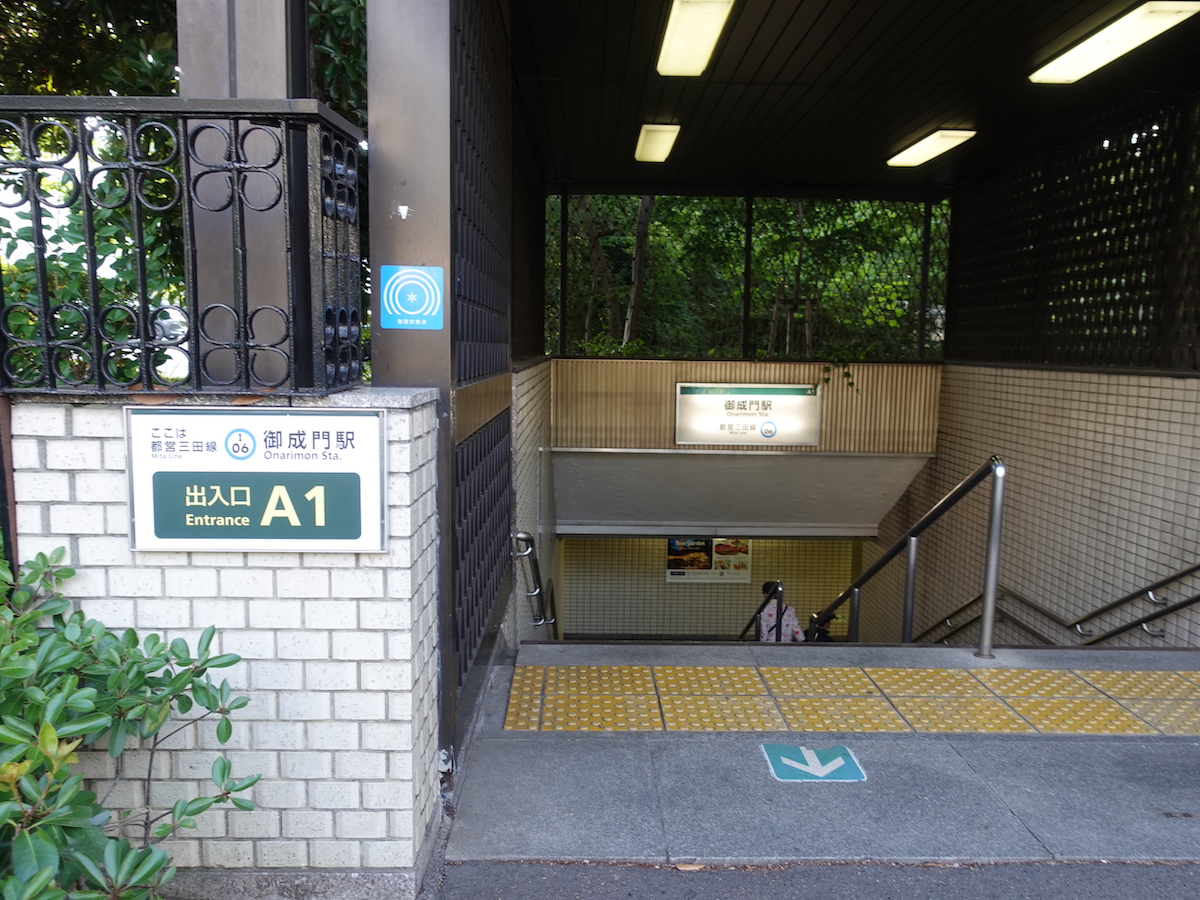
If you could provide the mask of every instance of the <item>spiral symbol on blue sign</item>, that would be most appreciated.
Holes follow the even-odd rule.
[[[397,317],[435,317],[441,312],[443,300],[441,284],[426,269],[411,267],[397,267],[383,285],[382,302],[385,311]]]

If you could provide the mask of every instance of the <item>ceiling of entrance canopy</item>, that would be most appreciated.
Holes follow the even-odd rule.
[[[1093,112],[1152,91],[1195,91],[1200,85],[1200,14],[1074,84],[1032,84],[1028,77],[1036,68],[1140,2],[1101,0],[737,0],[704,74],[694,77],[658,75],[656,64],[671,0],[510,0],[510,22],[518,106],[551,189],[578,192],[731,193],[917,197],[944,192],[1073,135]],[[941,128],[975,130],[977,136],[955,149],[916,168],[890,168],[885,161],[918,139]],[[669,158],[663,163],[636,162],[633,154],[641,124],[680,124],[679,136]]]

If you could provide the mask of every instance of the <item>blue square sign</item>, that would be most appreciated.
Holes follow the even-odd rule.
[[[392,329],[441,330],[444,324],[444,274],[441,266],[391,266],[385,265],[381,267],[380,316],[380,328]]]
[[[777,780],[785,782],[834,782],[865,781],[866,775],[852,752],[846,746],[837,746],[827,749],[813,749],[772,743],[760,745],[765,756],[771,773]]]

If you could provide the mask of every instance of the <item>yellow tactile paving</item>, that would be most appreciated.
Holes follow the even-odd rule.
[[[666,730],[683,731],[788,731],[787,726],[772,699],[764,696],[741,696],[725,697],[709,695],[691,696],[660,696]]]
[[[1200,686],[1174,672],[1162,671],[1112,671],[1076,670],[1078,675],[1108,695],[1120,699],[1200,699]]]
[[[971,673],[997,694],[1005,698],[1015,697],[1038,698],[1070,697],[1102,699],[1103,694],[1070,671],[1060,670],[992,669],[972,669]]]
[[[546,694],[655,694],[655,688],[650,666],[552,666],[547,668],[545,690]]]
[[[1018,669],[983,669],[965,670],[917,668],[694,666],[517,666],[504,725],[509,730],[638,731],[818,731],[1031,732],[1063,734],[1200,734],[1200,672]]]
[[[511,691],[515,694],[541,694],[545,677],[546,667],[540,666],[515,666]]]
[[[914,668],[864,668],[865,673],[890,697],[992,697],[988,689],[967,671],[961,670]]]
[[[777,696],[836,697],[879,696],[881,692],[860,668],[854,667],[763,667],[760,671],[771,693]]]
[[[659,694],[664,697],[669,694],[686,696],[705,695],[766,695],[767,690],[757,668],[750,666],[654,666],[653,671]]]
[[[1002,733],[1033,732],[1034,728],[1000,700],[993,697],[892,697],[892,703],[914,729],[923,732],[955,732]]]
[[[544,702],[541,731],[663,731],[663,722],[657,699],[652,695],[548,695]]]
[[[1200,734],[1200,701],[1192,700],[1126,700],[1121,704],[1165,734]]]
[[[521,694],[515,692],[510,695],[504,726],[505,730],[539,730],[542,705],[541,695]]]
[[[1056,698],[1014,698],[1008,703],[1042,733],[1077,734],[1154,734],[1155,730],[1116,702],[1106,699]]]
[[[912,730],[889,702],[881,697],[824,697],[816,698],[784,697],[776,701],[792,731],[803,732],[835,731],[840,732],[907,732]]]

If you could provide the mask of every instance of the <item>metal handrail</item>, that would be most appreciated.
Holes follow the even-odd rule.
[[[1158,590],[1174,582],[1200,571],[1200,562],[1192,566],[1175,573],[1135,592],[1128,594],[1077,619],[1067,623],[1067,627],[1073,627],[1089,621],[1115,609],[1127,603],[1145,596],[1152,602],[1159,603],[1159,599],[1153,596],[1153,592]]]
[[[1006,468],[1002,458],[994,455],[976,471],[961,482],[933,507],[823,611],[811,617],[809,631],[828,625],[845,600],[861,597],[861,589],[901,552],[907,550],[908,561],[902,643],[912,643],[912,623],[915,606],[915,574],[919,536],[989,476],[993,478],[985,564],[981,637],[976,656],[992,659],[992,637],[994,630],[996,597]],[[857,636],[858,624],[855,602],[852,609],[851,633]]]
[[[1003,595],[1045,616],[1063,627],[1070,628],[1075,624],[1062,618],[1053,612],[1002,585],[997,585],[997,596]],[[954,630],[948,634],[957,633],[961,628],[953,625],[950,620],[964,612],[974,604],[980,601],[983,596],[981,592],[964,603],[939,621],[915,637],[913,642],[918,643],[934,632],[944,624]],[[975,620],[971,619],[967,624]]]
[[[1054,642],[1029,625],[1010,615],[1006,620],[1023,631],[1038,639],[1042,643],[1049,646],[1054,646]],[[952,630],[943,635],[940,642],[945,643],[948,639],[965,630],[980,620],[983,614],[977,614],[957,626],[953,626]]]
[[[1200,601],[1200,593],[1190,598],[1161,608],[1153,612],[1099,635],[1091,637],[1081,643],[1085,646],[1095,644],[1128,631],[1140,627],[1153,637],[1164,637],[1163,633],[1152,632],[1145,626],[1151,622],[1194,605]]]
[[[535,603],[531,603],[534,619],[533,626],[552,625],[557,621],[552,588],[547,589],[542,580],[533,536],[526,532],[517,532],[514,536],[514,556],[519,559],[528,559],[533,590],[526,592],[526,597]]]
[[[743,641],[748,632],[757,625],[759,617],[771,602],[776,603],[776,622],[774,627],[775,635],[774,642],[781,642],[784,603],[783,605],[783,581],[775,580],[764,584],[764,599],[738,636],[738,641]]]
[[[997,586],[998,593],[1010,598],[1042,615],[1062,627],[1074,631],[1082,637],[1087,638],[1081,645],[1093,644],[1129,630],[1141,627],[1153,636],[1157,636],[1143,626],[1170,613],[1200,602],[1200,595],[1171,605],[1166,600],[1155,595],[1155,591],[1200,571],[1200,562],[1158,580],[1152,584],[1125,595],[1077,618],[1068,620],[1053,611],[1009,588],[1002,585]],[[1143,598],[1159,607],[1158,610],[1097,636],[1081,627],[1085,623],[1116,610],[1126,604]],[[945,617],[944,623],[953,630],[942,638],[957,633],[962,627],[956,627],[949,621],[983,598],[981,593],[966,602]],[[943,622],[938,622],[928,628],[915,638],[913,642],[919,642],[942,626]]]

